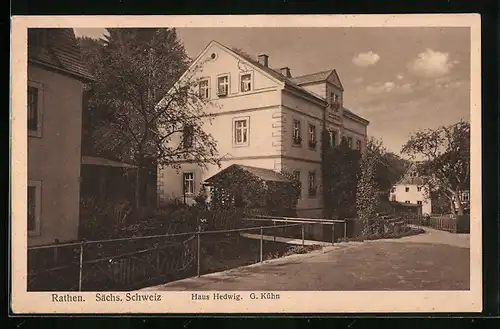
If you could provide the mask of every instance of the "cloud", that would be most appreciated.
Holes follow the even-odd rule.
[[[373,65],[374,65],[380,60],[380,56],[377,54],[371,51],[363,53],[361,53],[357,54],[354,58],[353,56],[352,62],[356,65],[363,67],[367,67]]]
[[[400,80],[401,80],[405,77],[404,76],[400,74],[401,75],[397,75],[397,79]]]
[[[371,94],[378,94],[391,92],[395,87],[396,85],[394,82],[390,81],[389,82],[373,84],[366,87],[366,91]]]
[[[364,78],[362,77],[357,77],[359,78],[355,78],[354,81],[356,83],[360,83],[364,81]]]
[[[458,64],[458,61],[450,61],[449,54],[450,53],[446,53],[432,50],[433,49],[428,49],[424,52],[418,54],[417,58],[408,64],[408,68],[416,75],[421,77],[430,78],[434,78],[441,77],[448,74],[455,65]]]

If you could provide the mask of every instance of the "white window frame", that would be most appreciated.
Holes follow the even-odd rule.
[[[302,144],[302,124],[300,119],[294,118],[292,120],[292,144],[295,146],[301,146]],[[299,140],[299,142],[296,141]],[[295,124],[297,123],[298,125]]]
[[[308,137],[308,148],[312,150],[316,150],[317,148],[317,132],[316,125],[312,123],[308,123],[308,131],[307,129]],[[314,142],[316,143],[314,147],[311,147],[310,143],[312,142]],[[311,132],[311,128],[313,128],[312,130]]]
[[[230,75],[226,73],[227,74],[221,74],[217,76],[217,94],[220,98],[220,96],[224,97],[225,96],[229,96],[230,90]],[[226,82],[222,85],[225,85],[225,93],[221,93],[221,91],[219,87],[220,86],[219,81],[220,79],[224,79],[222,78],[226,78]]]
[[[33,87],[37,89],[38,90],[37,107],[37,128],[36,130],[32,130],[28,129],[28,136],[33,137],[41,138],[42,136],[42,123],[43,103],[44,105],[43,98],[44,93],[43,89],[43,85],[40,83],[35,82],[31,81],[28,81],[28,87]],[[26,105],[27,121],[28,119],[28,91],[27,89],[26,95],[26,99],[27,101]]]
[[[42,186],[42,182],[37,180],[28,180],[28,184],[27,187],[35,187],[35,229],[34,229],[30,231],[28,227],[28,223],[27,226],[28,236],[40,236],[41,234],[41,218]],[[28,190],[26,190],[26,197],[28,198],[27,194],[28,194]],[[28,205],[28,200],[27,198],[27,203]],[[28,212],[27,215],[28,217]]]
[[[316,173],[315,171],[312,171],[308,172],[308,194],[309,198],[313,198],[317,197],[318,192],[317,190]],[[313,190],[315,191],[313,195],[311,192]]]
[[[249,71],[251,72],[244,72],[240,73],[240,85],[239,83],[240,92],[245,93],[250,92],[254,90],[254,85],[253,72]],[[243,85],[243,77],[248,75],[250,76],[250,80],[249,81],[250,87],[248,90],[244,90]]]
[[[192,171],[186,171],[182,173],[182,182],[183,194],[187,196],[194,195],[195,191],[195,173]],[[192,191],[189,191],[189,185],[186,185],[186,182],[192,182]],[[192,178],[190,179],[186,179],[186,175],[192,175]]]
[[[233,146],[236,147],[240,147],[247,146],[249,145],[250,135],[250,118],[251,117],[248,116],[244,117],[239,117],[233,118],[232,125],[232,136]],[[242,141],[240,142],[237,141],[237,128],[236,126],[237,122],[242,122],[243,120],[246,124],[246,126],[241,128],[241,135]],[[243,132],[246,128],[246,140],[247,141],[243,141],[243,136],[245,136]]]
[[[203,78],[202,77],[199,81],[198,92],[199,92],[199,96],[203,99],[209,99],[211,98],[210,87],[210,79],[207,77]],[[202,83],[203,83],[206,82],[206,89],[203,89],[203,93],[202,90]]]

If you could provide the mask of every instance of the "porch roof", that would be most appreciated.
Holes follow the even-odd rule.
[[[136,166],[129,164],[104,158],[91,156],[82,156],[81,163],[84,165],[88,165],[103,166],[110,167],[129,168],[137,168]]]
[[[256,167],[237,164],[233,164],[214,175],[205,180],[205,184],[209,185],[220,179],[223,179],[223,176],[229,172],[235,170],[242,170],[249,173],[255,177],[267,182],[278,182],[291,183],[291,181],[279,173],[273,170]]]

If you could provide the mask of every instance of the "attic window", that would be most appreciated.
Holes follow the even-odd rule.
[[[247,92],[252,90],[252,77],[251,73],[247,73],[240,76],[241,82],[241,92]]]
[[[217,56],[216,53],[212,53],[210,57],[212,60],[215,60]]]
[[[218,96],[226,96],[228,95],[229,83],[229,76],[227,75],[223,75],[218,77]]]

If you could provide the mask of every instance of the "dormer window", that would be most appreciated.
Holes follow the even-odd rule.
[[[336,111],[337,110],[340,108],[339,97],[336,93],[332,92],[330,94],[330,107],[334,110]]]
[[[218,77],[218,96],[227,96],[229,91],[229,76],[227,75],[223,75]]]
[[[252,90],[252,77],[251,73],[245,73],[247,74],[243,74],[240,76],[241,84],[240,89],[241,87],[241,92],[248,92]]]

